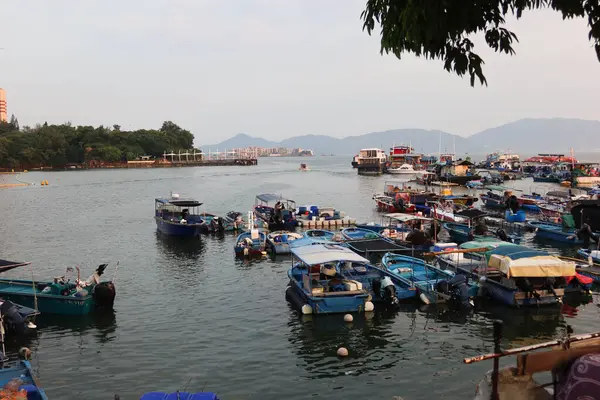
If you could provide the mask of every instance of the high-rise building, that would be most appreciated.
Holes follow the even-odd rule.
[[[7,115],[6,94],[6,93],[4,89],[0,88],[0,122],[4,121],[4,122],[8,121]]]

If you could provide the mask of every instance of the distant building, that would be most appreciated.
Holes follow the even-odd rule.
[[[6,122],[8,121],[7,114],[6,93],[4,89],[0,88],[0,122]]]

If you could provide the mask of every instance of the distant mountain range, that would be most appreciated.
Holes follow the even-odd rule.
[[[298,136],[276,142],[250,136],[242,133],[220,143],[212,145],[202,145],[203,149],[229,149],[249,146],[299,148],[311,149],[317,154],[353,155],[363,148],[378,147],[387,151],[392,145],[411,144],[416,152],[434,154],[438,152],[441,137],[441,152],[452,152],[455,146],[457,154],[482,154],[498,151],[508,151],[526,154],[549,153],[558,153],[567,154],[572,147],[576,152],[589,152],[600,151],[600,121],[575,119],[553,118],[551,119],[524,119],[482,131],[467,137],[436,130],[412,129],[400,129],[369,133],[357,136],[352,136],[341,139],[320,135],[310,135]]]

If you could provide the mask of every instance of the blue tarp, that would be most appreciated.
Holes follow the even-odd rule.
[[[513,246],[500,246],[490,251],[489,254],[495,254],[509,257],[510,259],[515,260],[523,258],[535,257],[540,256],[546,256],[550,254],[545,251],[535,250],[525,246],[515,245]]]

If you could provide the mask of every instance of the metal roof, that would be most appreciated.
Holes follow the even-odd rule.
[[[295,257],[302,261],[304,264],[313,265],[338,261],[346,261],[362,263],[368,263],[369,261],[365,258],[355,253],[349,249],[338,245],[322,244],[314,244],[314,245],[292,248],[291,251]]]

